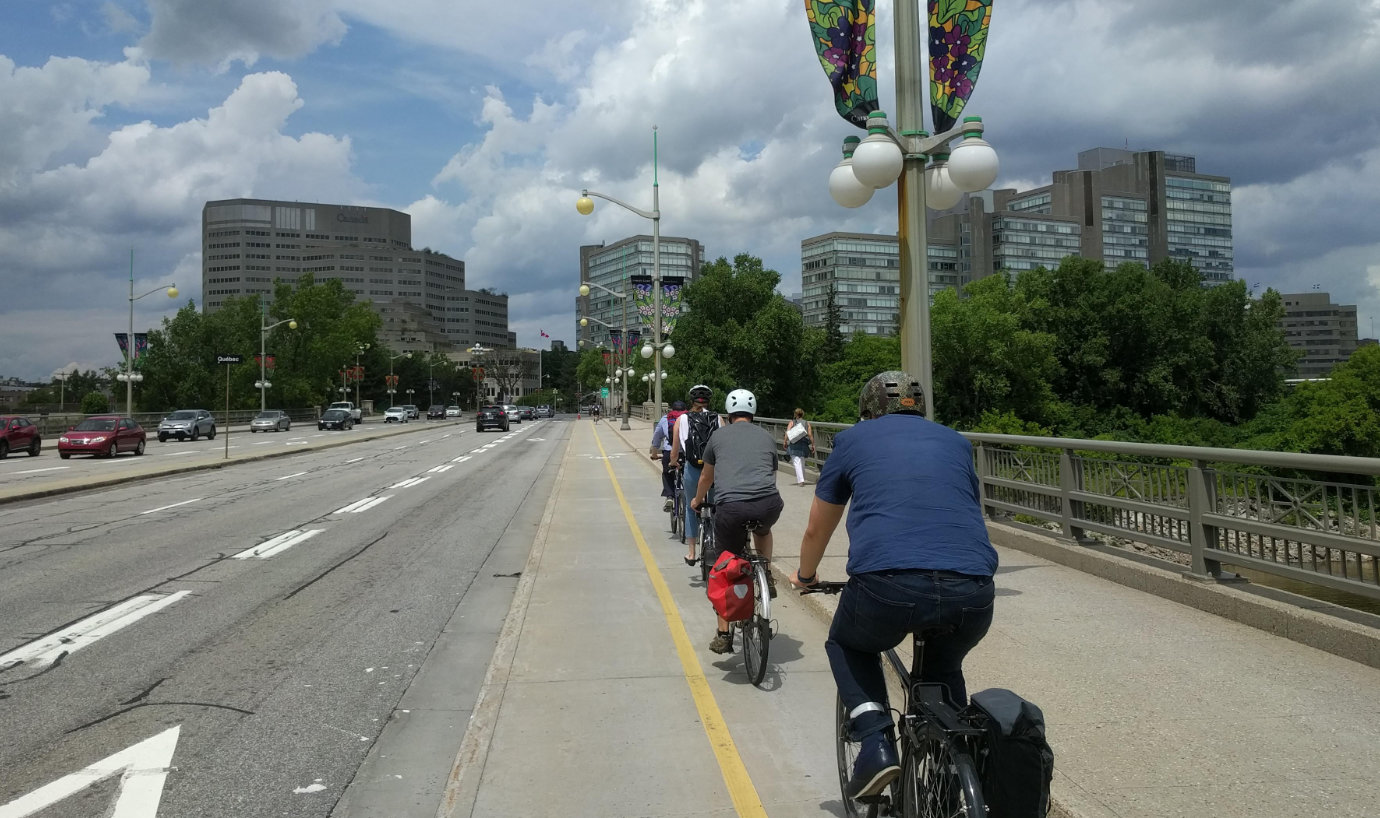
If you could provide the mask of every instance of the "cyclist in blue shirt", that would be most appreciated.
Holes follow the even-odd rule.
[[[923,417],[924,397],[918,381],[901,371],[887,371],[866,383],[858,400],[861,423],[836,435],[818,480],[793,584],[804,588],[818,581],[816,571],[830,538],[849,503],[847,526],[849,542],[848,583],[842,592],[825,647],[853,737],[862,744],[847,788],[851,798],[877,796],[900,772],[880,654],[900,644],[911,632],[935,625],[953,625],[953,632],[927,640],[920,682],[945,684],[950,700],[960,707],[968,702],[961,661],[985,635],[992,621],[997,556],[987,534],[970,443],[956,432]]]

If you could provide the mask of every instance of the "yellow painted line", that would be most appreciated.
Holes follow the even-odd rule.
[[[742,818],[766,818],[766,813],[716,702],[665,580],[658,567],[628,504],[595,427],[594,436],[615,492],[661,606],[699,716],[714,753],[737,814]]]

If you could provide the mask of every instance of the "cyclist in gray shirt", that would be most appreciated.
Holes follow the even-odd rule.
[[[719,428],[705,445],[703,468],[691,506],[698,511],[712,486],[715,493],[714,533],[718,549],[742,555],[747,542],[747,521],[757,521],[759,525],[753,534],[757,552],[770,562],[773,544],[771,529],[782,512],[783,502],[776,485],[777,453],[775,437],[751,422],[758,408],[755,396],[749,390],[737,389],[727,395],[725,411],[730,423]],[[715,638],[709,648],[716,653],[732,652],[732,634],[727,622],[720,617]],[[771,596],[776,597],[774,577],[767,571]]]

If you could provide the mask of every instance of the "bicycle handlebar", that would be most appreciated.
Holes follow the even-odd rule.
[[[837,594],[841,592],[846,585],[846,582],[826,581],[819,581],[812,585],[799,589],[802,596],[815,593],[832,594]]]

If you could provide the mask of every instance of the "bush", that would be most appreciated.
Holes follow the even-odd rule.
[[[84,415],[108,413],[110,411],[109,402],[107,396],[99,392],[90,392],[83,397],[81,403],[81,411]]]

